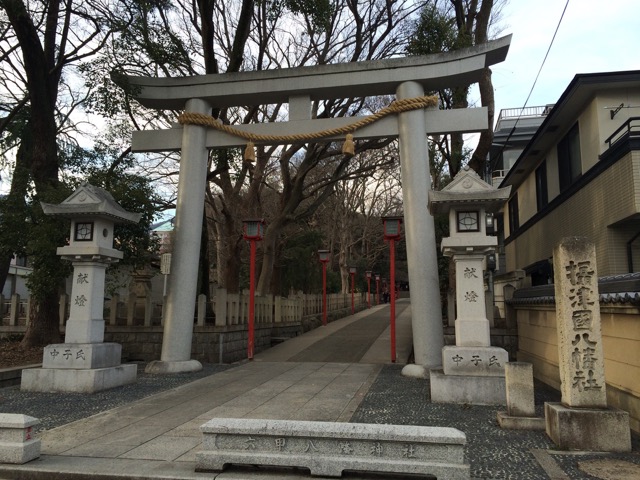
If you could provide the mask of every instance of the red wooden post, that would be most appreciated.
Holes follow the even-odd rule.
[[[394,364],[396,360],[396,333],[395,302],[396,298],[395,291],[395,239],[389,239],[390,251],[390,284],[391,298],[390,300],[391,304],[390,308],[391,310],[390,317],[391,315],[390,326],[391,356],[391,360]]]
[[[350,267],[351,285],[351,305],[352,315],[355,314],[354,290],[355,283],[355,279],[356,267]]]
[[[327,310],[326,287],[326,267],[329,260],[330,250],[318,250],[319,261],[321,262],[322,266],[322,281],[323,303],[323,311],[322,322],[323,326],[327,326]]]
[[[253,360],[254,349],[255,309],[255,271],[256,249],[256,240],[250,240],[250,288],[249,311],[249,321],[248,344],[248,359]]]
[[[383,217],[384,231],[384,239],[389,241],[390,253],[390,284],[388,288],[390,296],[390,320],[391,362],[396,363],[396,357],[395,304],[396,299],[395,276],[395,240],[400,240],[402,217]]]
[[[244,230],[243,235],[245,240],[249,241],[250,245],[250,291],[248,319],[248,338],[247,355],[249,360],[253,360],[254,350],[255,312],[255,273],[256,251],[256,242],[263,239],[265,221],[258,219],[253,219],[251,220],[244,220]]]

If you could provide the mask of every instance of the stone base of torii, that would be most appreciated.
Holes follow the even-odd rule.
[[[289,121],[259,124],[237,125],[237,129],[256,135],[280,135],[317,132],[354,123],[358,118],[311,119],[311,100],[315,100],[395,94],[398,99],[421,97],[427,92],[477,82],[486,68],[505,59],[511,38],[507,36],[480,46],[444,54],[311,67],[179,78],[126,77],[127,85],[136,89],[136,101],[149,108],[181,110],[209,115],[213,108],[282,103],[289,103]],[[436,109],[405,111],[354,131],[354,139],[399,138],[403,190],[404,222],[409,271],[415,362],[425,369],[440,365],[443,335],[433,217],[426,210],[430,181],[427,144],[427,135],[476,132],[488,128],[488,111],[484,108],[440,111]],[[245,140],[234,135],[197,125],[187,125],[166,130],[133,132],[132,150],[138,152],[181,150],[180,171],[176,212],[175,241],[164,322],[164,333],[161,359],[148,367],[151,372],[166,373],[197,370],[202,366],[191,357],[198,261],[208,149],[245,146]],[[318,141],[331,142],[343,139],[329,136]]]

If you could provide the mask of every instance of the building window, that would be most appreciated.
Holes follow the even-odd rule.
[[[519,220],[518,199],[517,192],[508,202],[509,217],[510,235],[512,235],[519,227]]]
[[[580,142],[578,123],[576,123],[562,140],[557,145],[559,175],[560,191],[564,191],[567,188],[581,176],[581,165]]]
[[[537,210],[540,211],[548,204],[547,173],[546,164],[546,160],[535,170],[536,190]]]

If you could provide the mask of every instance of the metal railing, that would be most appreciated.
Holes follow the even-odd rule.
[[[507,118],[526,117],[537,117],[546,116],[552,108],[552,105],[548,105],[544,106],[538,106],[519,108],[501,109],[498,119],[498,122]]]
[[[633,137],[640,137],[640,117],[630,117],[627,121],[623,123],[620,127],[613,132],[613,134],[606,139],[605,142],[608,146],[610,148],[619,141],[632,138]]]

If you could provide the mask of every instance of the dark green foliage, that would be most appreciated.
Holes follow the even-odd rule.
[[[67,262],[62,261],[56,252],[58,247],[63,246],[67,243],[69,235],[69,222],[60,218],[48,216],[43,213],[40,202],[53,203],[60,203],[71,193],[71,189],[64,185],[60,184],[57,188],[50,188],[44,193],[31,198],[28,207],[30,215],[27,225],[27,239],[26,252],[29,263],[33,268],[33,272],[28,277],[27,284],[32,298],[43,301],[50,295],[57,294],[65,279],[72,271],[71,265]]]
[[[275,20],[280,14],[285,9],[293,13],[303,15],[308,17],[313,25],[320,30],[324,31],[328,29],[332,11],[332,6],[330,0],[259,0],[260,3],[264,2],[268,5],[267,9],[273,17],[272,20]]]
[[[108,64],[106,65],[105,57],[99,57],[93,61],[88,61],[80,65],[78,69],[82,75],[85,85],[91,93],[87,98],[83,106],[86,112],[111,117],[128,113],[130,98],[134,96],[140,92],[142,87],[131,85],[125,75],[119,70],[112,70],[109,75],[105,75],[105,69],[109,68]]]
[[[151,181],[148,177],[131,172],[133,161],[132,154],[115,158],[115,152],[106,147],[98,146],[95,150],[84,151],[84,160],[78,166],[83,171],[83,176],[91,185],[105,188],[125,210],[142,214],[140,222],[136,224],[117,224],[114,230],[114,248],[123,251],[124,257],[118,265],[131,265],[135,267],[141,267],[151,261],[156,256],[158,245],[158,239],[151,234],[150,227],[157,213],[157,208],[162,202],[160,196],[155,192]]]
[[[27,239],[26,227],[29,214],[29,210],[23,196],[15,195],[10,195],[0,198],[0,255],[12,257],[13,255],[24,256],[26,247]],[[28,172],[22,172],[15,170],[13,175],[28,174]]]
[[[280,262],[274,267],[278,280],[280,295],[286,296],[291,289],[307,292],[316,291],[321,287],[321,282],[318,278],[319,264],[317,258],[317,250],[322,248],[322,236],[318,231],[313,230],[309,231],[302,231],[287,238],[280,246]]]
[[[281,261],[278,269],[280,274],[282,293],[286,293],[292,288],[296,290],[302,290],[306,292],[317,291],[321,288],[321,284],[320,265],[318,261],[317,253],[318,249],[322,248],[323,240],[320,232],[314,230],[309,231],[303,231],[294,236],[288,238],[282,248]]]
[[[450,259],[442,254],[441,247],[442,239],[449,236],[449,221],[448,214],[439,214],[434,217],[434,222],[437,248],[438,258],[438,270],[440,286],[440,291],[444,292],[446,300],[446,293],[448,288],[449,278],[448,274],[449,270]]]
[[[125,210],[143,214],[138,224],[118,224],[114,230],[114,248],[123,251],[125,257],[115,266],[122,265],[143,266],[152,260],[157,250],[157,239],[151,235],[150,226],[154,219],[159,198],[149,180],[145,177],[127,172],[131,159],[125,159],[114,168],[107,168],[113,160],[111,151],[103,150],[86,150],[70,144],[60,149],[59,158],[67,171],[81,175],[68,178],[57,190],[49,192],[47,203],[60,203],[76,189],[82,180],[87,180],[90,184],[106,189]],[[28,208],[30,219],[27,233],[28,241],[27,254],[34,271],[29,280],[29,288],[34,294],[47,288],[49,284],[59,285],[71,271],[70,263],[61,261],[56,252],[56,248],[66,244],[69,236],[69,222],[56,217],[49,217],[44,215],[39,205],[32,201]]]
[[[416,23],[412,39],[406,51],[412,55],[424,55],[433,54],[451,51],[466,45],[461,45],[456,28],[455,18],[448,16],[441,11],[434,5],[427,5],[422,11],[419,19]]]
[[[150,227],[157,212],[155,207],[160,200],[154,191],[149,180],[145,177],[133,174],[121,172],[108,176],[103,172],[93,171],[88,179],[89,183],[106,189],[125,210],[142,214],[140,222],[136,224],[119,224],[114,227],[114,247],[124,253],[124,257],[118,265],[131,265],[137,268],[148,264],[155,258],[158,248],[158,239],[151,234]]]

